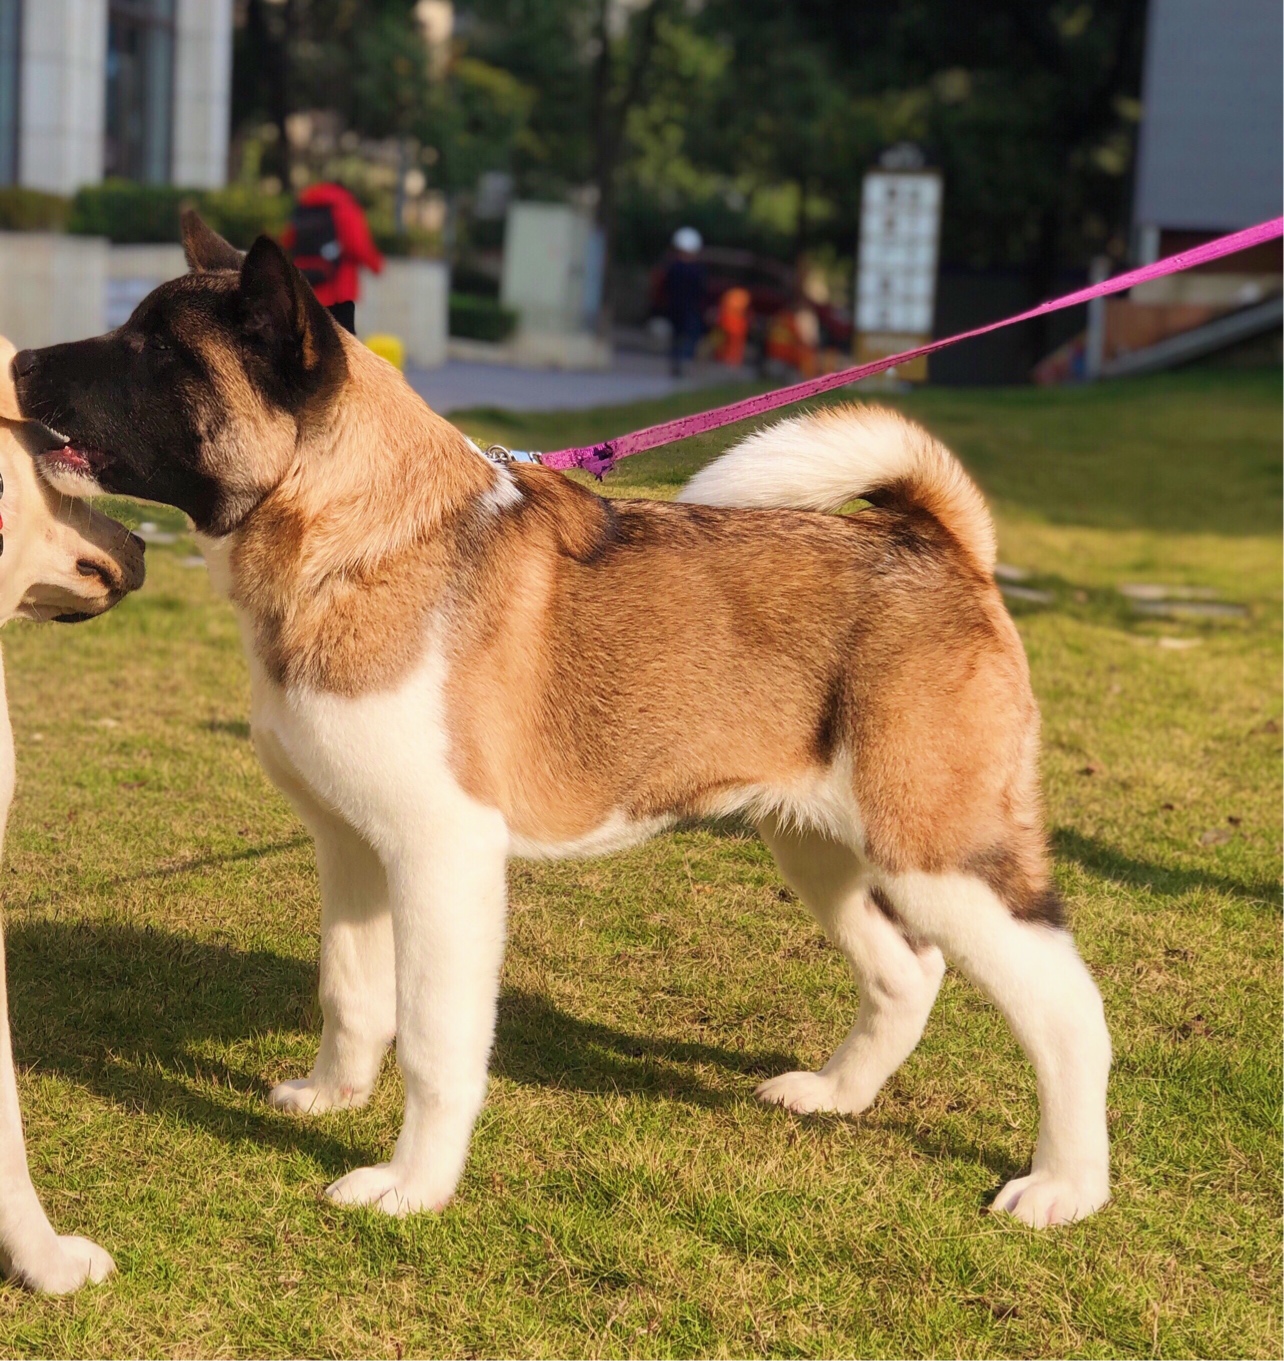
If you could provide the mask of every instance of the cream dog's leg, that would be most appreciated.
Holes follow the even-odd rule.
[[[12,1051],[3,943],[0,935],[0,1262],[7,1274],[33,1289],[60,1294],[75,1290],[88,1281],[102,1281],[115,1267],[109,1254],[86,1238],[57,1235],[43,1210],[31,1180],[27,1163]],[[14,756],[12,734],[4,691],[3,663],[0,658],[0,852],[14,787]]]

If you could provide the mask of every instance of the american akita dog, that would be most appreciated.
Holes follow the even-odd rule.
[[[1106,1097],[1110,1047],[1099,994],[1071,940],[1050,871],[1038,789],[1039,719],[1021,643],[994,583],[995,536],[983,498],[952,455],[924,431],[886,410],[844,406],[796,418],[756,434],[700,472],[675,503],[607,500],[540,466],[496,467],[417,397],[397,372],[339,329],[276,244],[261,237],[244,257],[189,215],[184,232],[191,274],[158,287],[123,327],[98,339],[18,354],[13,365],[23,413],[53,426],[69,443],[45,462],[60,484],[157,499],[186,510],[202,537],[214,579],[239,612],[252,675],[252,730],[264,765],[315,836],[321,883],[321,1045],[312,1073],[272,1091],[274,1105],[303,1112],[365,1101],[393,1036],[406,1090],[405,1119],[390,1162],[352,1171],[328,1188],[330,1199],[404,1212],[441,1206],[454,1192],[485,1091],[505,934],[506,859],[606,853],[686,818],[741,813],[754,821],[790,883],[849,961],[862,994],[855,1027],[820,1072],[788,1072],[761,1085],[758,1096],[798,1111],[862,1112],[919,1040],[949,958],[1000,1006],[1037,1071],[1041,1121],[1031,1172],[1006,1184],[994,1205],[1035,1226],[1079,1219],[1109,1198]],[[856,515],[830,514],[858,497],[872,504]]]
[[[100,615],[142,584],[144,572],[143,543],[115,520],[54,490],[37,472],[33,456],[54,444],[40,427],[22,423],[9,377],[13,346],[0,337],[0,625],[14,618],[75,622]],[[2,940],[0,940],[0,1269],[34,1290],[65,1294],[90,1280],[100,1281],[113,1270],[112,1258],[102,1249],[85,1238],[57,1235],[42,1209],[28,1171],[13,1060]],[[0,851],[14,791],[15,758],[0,659]]]

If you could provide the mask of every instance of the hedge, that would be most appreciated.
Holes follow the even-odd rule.
[[[16,186],[0,187],[0,231],[65,231],[71,204],[68,199],[61,196]]]
[[[503,306],[496,299],[452,292],[449,298],[449,334],[455,337],[493,342],[500,342],[508,338],[516,326],[518,318],[516,312]]]
[[[215,190],[195,190],[175,186],[144,185],[122,180],[110,180],[80,189],[71,201],[65,229],[74,234],[104,237],[116,244],[177,243],[180,239],[180,213],[186,206],[196,207],[206,222],[234,245],[245,250],[259,234],[279,235],[289,218],[292,201],[287,195],[268,196],[237,186]]]
[[[240,249],[247,249],[261,233],[278,238],[288,222],[294,200],[288,195],[269,195],[241,186],[204,190],[164,185],[145,185],[123,180],[110,180],[80,189],[72,199],[23,188],[0,188],[0,230],[52,230],[105,238],[116,244],[179,243],[181,210],[194,206],[208,224]],[[378,229],[377,215],[373,215],[374,236],[381,250],[391,256],[440,257],[442,250],[441,234],[415,229],[398,234]]]

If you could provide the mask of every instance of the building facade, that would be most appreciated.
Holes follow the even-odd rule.
[[[1278,0],[1150,0],[1143,77],[1143,117],[1139,137],[1134,217],[1140,240],[1139,255],[1148,260],[1160,252],[1160,234],[1212,234],[1243,228],[1281,212],[1284,104],[1281,92],[1280,57],[1284,26]]]
[[[66,194],[110,176],[148,183],[169,183],[202,188],[226,183],[230,112],[233,0],[0,0],[0,182]]]

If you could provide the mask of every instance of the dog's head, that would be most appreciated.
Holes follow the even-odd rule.
[[[7,374],[14,351],[9,341],[0,339],[0,624],[14,617],[72,622],[100,615],[142,584],[144,573],[144,544],[121,524],[89,506],[57,491],[37,473],[37,459],[57,445],[41,427],[21,421]]]
[[[184,245],[192,273],[159,286],[141,302],[124,327],[94,339],[17,353],[11,365],[21,414],[47,426],[61,446],[41,456],[42,470],[54,485],[73,494],[106,491],[166,503],[187,512],[200,532],[227,534],[282,480],[308,430],[324,419],[348,374],[344,346],[336,324],[276,242],[262,236],[244,257],[190,212],[183,221]]]

